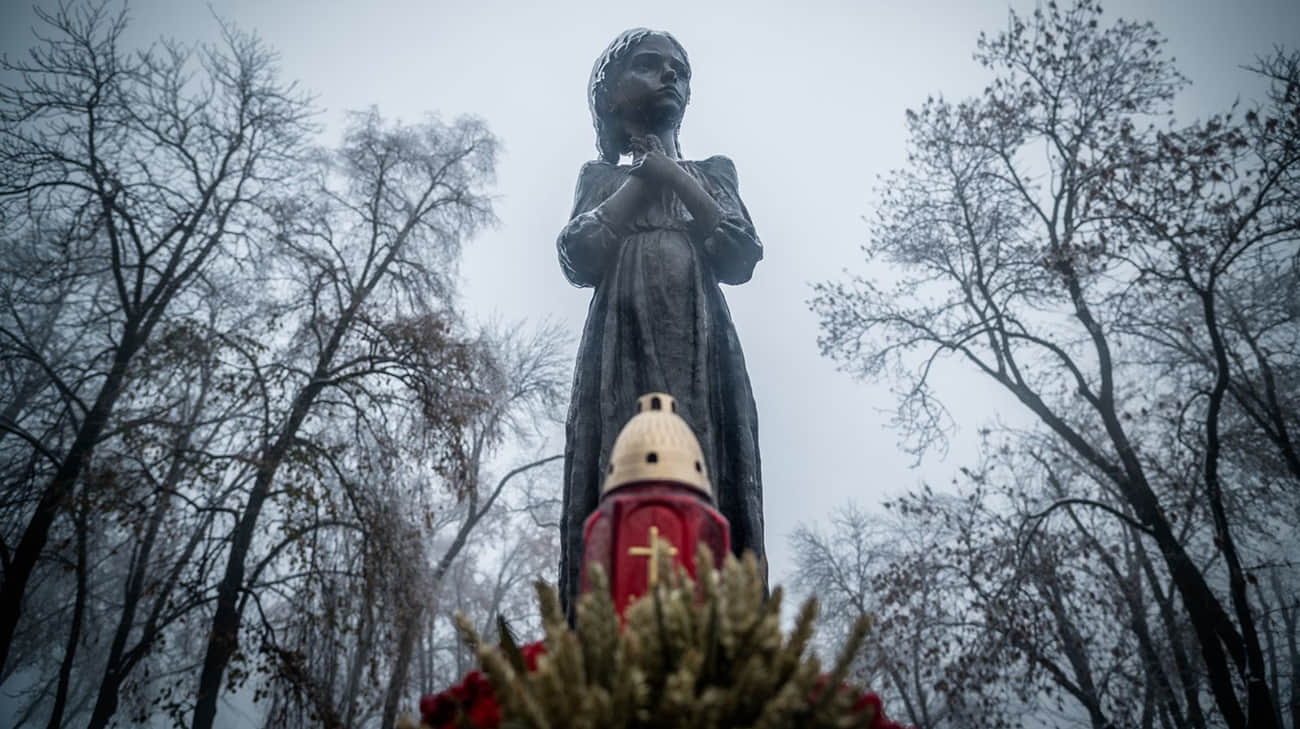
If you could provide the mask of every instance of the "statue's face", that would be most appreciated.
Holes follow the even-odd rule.
[[[663,36],[651,35],[638,42],[628,55],[621,60],[618,78],[610,98],[616,114],[621,118],[648,121],[657,126],[670,123],[675,126],[682,118],[689,93],[689,69],[686,60],[673,43]]]

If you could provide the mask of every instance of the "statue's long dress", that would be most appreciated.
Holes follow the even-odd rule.
[[[740,345],[718,283],[739,284],[748,280],[763,251],[739,194],[735,167],[729,158],[719,156],[680,163],[717,200],[724,217],[713,230],[698,230],[685,206],[667,190],[620,234],[592,211],[623,185],[630,168],[602,162],[588,162],[580,173],[571,220],[557,240],[561,268],[573,285],[595,287],[577,359],[567,430],[561,540],[560,594],[568,610],[575,602],[581,566],[583,521],[597,506],[599,487],[615,437],[634,412],[637,396],[657,390],[676,397],[680,415],[692,426],[703,448],[720,511],[730,521],[732,551],[753,550],[764,566],[762,495],[756,411]]]

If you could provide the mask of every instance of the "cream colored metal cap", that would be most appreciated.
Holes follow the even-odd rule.
[[[649,393],[638,398],[637,412],[621,430],[614,444],[601,494],[625,485],[651,480],[676,482],[697,489],[712,498],[712,491],[701,447],[691,428],[677,412],[677,404],[672,396],[662,393]]]

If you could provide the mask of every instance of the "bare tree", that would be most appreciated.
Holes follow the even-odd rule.
[[[0,203],[6,238],[22,240],[32,263],[26,283],[6,280],[0,335],[7,360],[25,363],[18,391],[48,390],[57,394],[57,407],[48,415],[67,436],[50,439],[46,423],[35,431],[8,417],[0,425],[23,438],[50,463],[51,475],[33,494],[16,546],[5,548],[4,582],[0,592],[0,665],[5,662],[22,612],[24,595],[56,519],[83,476],[119,399],[134,358],[155,332],[172,303],[217,260],[239,254],[243,228],[267,189],[275,184],[303,139],[308,109],[304,99],[276,78],[274,56],[255,38],[226,27],[221,46],[194,49],[166,43],[133,55],[118,46],[127,18],[102,4],[62,5],[52,12],[38,11],[48,27],[48,38],[23,60],[3,59],[4,70],[18,80],[0,89]],[[69,358],[67,340],[51,342],[51,326],[74,327],[79,353]],[[50,298],[35,294],[46,287],[67,294]]]
[[[545,416],[555,417],[564,381],[558,345],[562,340],[555,331],[544,329],[528,337],[517,329],[499,340],[497,357],[484,380],[485,392],[490,404],[472,422],[467,436],[463,475],[467,481],[458,489],[466,494],[464,514],[451,541],[429,572],[427,584],[421,579],[422,591],[410,595],[399,619],[398,648],[384,705],[382,724],[387,727],[395,721],[399,701],[407,687],[410,662],[420,637],[417,632],[425,625],[424,612],[429,595],[433,595],[481,521],[491,510],[509,481],[531,469],[559,459],[559,454],[533,460],[510,471],[489,490],[482,484],[487,460],[511,431],[516,433]]]
[[[946,417],[930,376],[937,360],[949,353],[1010,392],[1070,451],[1109,483],[1142,534],[1154,547],[1190,622],[1215,704],[1227,727],[1275,727],[1280,717],[1248,589],[1241,526],[1229,506],[1257,483],[1227,470],[1225,424],[1251,429],[1277,463],[1288,463],[1295,420],[1293,380],[1295,349],[1278,349],[1296,338],[1291,289],[1270,275],[1260,286],[1242,286],[1256,272],[1296,267],[1297,98],[1289,55],[1269,63],[1281,76],[1269,101],[1238,123],[1228,114],[1187,128],[1156,128],[1184,81],[1161,50],[1163,41],[1150,25],[1121,21],[1103,27],[1098,6],[1086,0],[1066,10],[1052,3],[1026,20],[1012,13],[1008,31],[980,40],[976,58],[996,75],[982,97],[956,104],[934,98],[907,117],[913,145],[909,167],[890,176],[868,254],[899,266],[904,278],[888,291],[865,279],[820,286],[813,305],[822,318],[824,351],[864,378],[888,373],[903,382],[900,421],[919,453],[942,437]],[[1162,407],[1178,412],[1179,431],[1169,458],[1200,464],[1193,497],[1205,506],[1213,528],[1214,563],[1207,566],[1178,528],[1166,461],[1135,437],[1142,419]],[[1242,417],[1230,416],[1234,399]]]
[[[557,355],[562,338],[546,328],[529,336],[517,329],[502,336],[489,334],[480,341],[487,347],[476,384],[494,405],[466,421],[463,441],[469,453],[456,477],[475,480],[472,490],[438,477],[418,443],[393,462],[394,468],[371,469],[377,455],[403,448],[400,438],[368,437],[351,449],[319,448],[318,452],[346,497],[346,504],[332,506],[322,494],[327,513],[352,512],[358,526],[353,532],[305,543],[300,562],[314,573],[299,581],[303,597],[284,599],[282,628],[266,627],[262,632],[263,651],[272,655],[274,704],[268,720],[278,726],[353,726],[371,715],[383,723],[382,713],[395,714],[407,693],[412,662],[423,688],[436,676],[448,683],[457,677],[434,666],[425,647],[439,610],[451,604],[442,597],[448,574],[478,573],[485,563],[499,563],[498,582],[515,585],[534,576],[522,529],[509,536],[501,525],[510,513],[506,506],[520,479],[559,456],[538,458],[511,469],[491,486],[483,483],[489,457],[501,447],[526,445],[535,423],[550,421],[559,410],[556,405],[565,377]],[[514,535],[516,548],[500,553],[487,545]],[[362,672],[369,674],[371,686],[382,684],[380,696],[362,688]],[[509,599],[495,590],[497,608]],[[447,495],[460,492],[462,499],[448,504]]]
[[[44,16],[53,31],[25,61],[4,61],[19,81],[1,90],[0,232],[10,254],[0,264],[0,454],[4,607],[14,607],[2,675],[34,678],[20,721],[97,727],[158,717],[211,727],[220,692],[253,683],[253,699],[270,697],[269,724],[355,726],[378,720],[406,694],[413,639],[436,617],[426,609],[434,588],[482,529],[499,530],[507,481],[550,458],[533,457],[491,486],[487,470],[502,448],[522,453],[539,423],[558,411],[563,378],[555,329],[473,332],[455,308],[456,267],[461,244],[493,218],[485,188],[492,177],[497,142],[476,119],[388,125],[373,111],[352,116],[342,143],[333,151],[308,148],[308,102],[275,76],[274,53],[228,26],[216,47],[161,43],[134,55],[119,46],[127,18],[95,3],[67,4]],[[494,606],[525,573],[522,542],[500,564]],[[188,651],[195,635],[206,636],[206,652]]]
[[[865,615],[873,620],[873,634],[853,677],[864,686],[877,687],[887,700],[901,702],[901,711],[890,711],[891,715],[907,717],[910,723],[922,729],[932,729],[942,725],[942,708],[930,695],[930,686],[919,681],[923,662],[931,669],[941,665],[946,656],[936,654],[924,631],[943,622],[943,613],[927,603],[924,621],[908,624],[901,611],[893,610],[905,601],[892,602],[885,581],[891,569],[899,569],[913,552],[900,528],[851,504],[831,514],[829,532],[801,526],[792,537],[791,546],[797,566],[793,586],[802,592],[817,597],[827,630],[820,631],[823,655],[832,655],[858,618]],[[908,598],[925,597],[935,593],[930,580],[934,571],[916,571],[907,586]]]
[[[285,301],[284,314],[301,322],[290,343],[302,354],[276,367],[266,386],[284,383],[284,415],[272,418],[258,446],[254,479],[234,525],[199,681],[192,725],[196,729],[211,729],[225,673],[238,648],[247,585],[257,580],[265,558],[248,565],[262,513],[283,464],[301,450],[305,426],[335,401],[361,412],[385,391],[384,382],[398,382],[416,393],[427,431],[452,440],[439,446],[435,467],[445,474],[459,469],[458,424],[478,410],[476,394],[464,386],[474,370],[469,350],[454,337],[454,318],[445,306],[453,284],[449,274],[462,239],[490,220],[490,206],[480,187],[490,180],[495,160],[495,140],[480,122],[464,118],[448,126],[433,119],[411,126],[388,126],[373,112],[355,115],[339,149],[320,156],[307,195],[284,201],[278,211],[277,241],[284,251],[282,268],[274,269],[293,290]],[[290,529],[285,541],[301,538],[303,529]]]
[[[115,598],[102,612],[117,615],[104,629],[111,635],[89,722],[91,729],[106,727],[118,710],[124,684],[163,641],[168,629],[209,604],[214,559],[222,547],[209,532],[227,500],[247,483],[251,470],[237,458],[248,437],[242,426],[250,419],[249,404],[256,394],[252,384],[222,363],[235,353],[217,327],[223,323],[222,295],[212,290],[202,299],[209,308],[208,319],[173,321],[161,335],[142,350],[131,379],[135,382],[119,411],[120,435],[103,446],[98,460],[112,469],[126,486],[100,509],[127,528],[100,527],[105,539],[120,539],[124,546],[114,548],[130,555],[128,562],[107,578]]]

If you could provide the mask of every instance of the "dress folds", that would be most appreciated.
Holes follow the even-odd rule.
[[[624,229],[616,230],[596,209],[627,180],[630,168],[598,161],[585,164],[580,173],[572,217],[556,241],[562,270],[573,285],[594,288],[578,354],[566,430],[560,583],[561,598],[570,612],[575,601],[581,565],[583,521],[597,506],[600,484],[615,437],[634,412],[637,396],[652,391],[668,392],[677,400],[679,414],[691,425],[703,448],[719,511],[730,521],[733,552],[752,550],[764,565],[762,493],[756,410],[741,348],[719,285],[745,283],[762,255],[762,248],[739,194],[735,167],[729,158],[717,156],[703,160],[678,162],[710,193],[722,211],[721,221],[711,230],[700,230],[675,194],[665,189]]]

